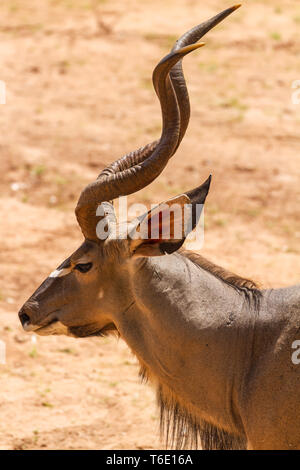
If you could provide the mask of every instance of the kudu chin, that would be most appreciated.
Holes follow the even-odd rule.
[[[169,200],[127,225],[127,230],[117,221],[112,201],[117,197],[131,194],[145,187],[158,177],[176,151],[186,131],[190,115],[190,104],[182,67],[183,57],[204,45],[198,40],[237,8],[237,4],[188,31],[176,43],[170,53],[159,62],[153,73],[153,84],[160,103],[162,115],[162,131],[160,139],[124,156],[104,169],[97,178],[82,191],[75,212],[84,237],[82,245],[52,272],[20,310],[19,316],[24,329],[41,335],[60,334],[83,337],[115,333],[125,340],[140,362],[142,378],[150,380],[156,388],[161,415],[161,429],[167,437],[167,445],[174,445],[178,448],[198,445],[205,449],[300,449],[300,396],[298,392],[300,368],[291,361],[293,341],[300,339],[300,286],[271,290],[260,290],[252,281],[240,278],[211,263],[195,253],[183,250],[182,246],[187,235],[196,225],[210,186],[210,178],[197,188]],[[105,229],[106,237],[99,236],[100,228]]]

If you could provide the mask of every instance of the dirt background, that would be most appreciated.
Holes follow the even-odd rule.
[[[80,244],[81,236],[73,211],[81,189],[109,162],[159,136],[160,130],[160,109],[150,81],[153,68],[182,32],[231,5],[223,0],[204,1],[200,0],[117,0],[103,1],[81,0],[12,0],[0,3],[0,77],[7,85],[7,104],[0,106],[1,139],[0,144],[0,339],[7,344],[7,362],[0,365],[0,449],[150,449],[164,446],[158,439],[158,415],[152,388],[139,384],[136,362],[124,343],[113,338],[80,340],[61,337],[33,338],[21,330],[17,316],[20,306],[50,272]],[[150,204],[195,187],[212,172],[213,181],[206,209],[206,236],[202,254],[229,269],[258,281],[265,287],[282,286],[299,282],[300,203],[300,170],[299,149],[300,105],[292,104],[292,82],[300,77],[300,2],[284,0],[250,0],[208,35],[206,47],[186,58],[184,64],[192,106],[191,123],[182,145],[159,179],[134,197],[136,201]]]

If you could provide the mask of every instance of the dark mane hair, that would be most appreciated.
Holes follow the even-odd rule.
[[[249,279],[243,278],[219,266],[208,260],[199,254],[195,252],[182,249],[178,251],[178,253],[193,262],[197,266],[201,268],[210,273],[228,285],[244,295],[248,303],[254,302],[255,308],[258,309],[260,301],[262,295],[261,291],[258,286],[255,282]]]
[[[187,449],[218,450],[239,450],[246,449],[246,440],[244,435],[238,435],[232,434],[199,418],[181,404],[173,394],[161,384],[157,382],[156,387],[156,395],[157,401],[160,411],[160,432],[161,436],[165,441],[166,448]],[[142,382],[146,383],[149,378],[148,370],[145,365],[141,364],[140,370],[139,374]]]

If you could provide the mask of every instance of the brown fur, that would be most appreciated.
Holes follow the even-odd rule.
[[[151,372],[145,363],[132,351],[137,358],[140,364],[140,369],[139,374],[142,382],[150,381],[156,389],[157,401],[160,411],[160,426],[161,436],[165,439],[166,447],[179,449],[188,448],[201,448],[205,450],[221,450],[242,449],[246,449],[246,441],[244,436],[234,435],[198,417],[196,411],[183,402],[168,388],[164,385],[158,382],[157,378]],[[196,265],[215,276],[244,295],[248,301],[254,300],[255,304],[258,305],[261,293],[257,285],[251,280],[240,277],[209,261],[196,252],[189,251],[182,249],[177,252],[191,261]],[[107,331],[102,331],[97,334],[104,334],[117,333],[113,328],[107,328]]]
[[[161,384],[157,383],[157,400],[160,410],[160,425],[161,435],[165,438],[166,446],[175,447],[176,449],[189,448],[201,448],[207,450],[215,450],[246,449],[246,444],[245,437],[231,434],[224,430],[212,424],[200,419],[193,411],[189,409],[169,390]],[[252,299],[258,308],[261,292],[256,284],[251,280],[243,278],[224,269],[207,260],[198,253],[181,249],[179,251],[180,255],[185,257],[201,268],[212,274],[227,284],[244,294],[249,303]],[[142,363],[139,374],[143,382],[147,382],[150,374],[145,365]]]
[[[257,284],[253,281],[249,279],[243,278],[221,267],[206,259],[198,253],[182,249],[177,251],[181,255],[185,257],[201,268],[210,273],[241,293],[243,293],[246,299],[249,303],[253,301],[256,309],[258,308],[261,296],[261,292]]]
[[[160,429],[161,435],[165,440],[166,448],[187,449],[218,450],[235,450],[246,449],[246,441],[245,437],[232,434],[204,420],[200,419],[192,409],[188,409],[174,394],[174,393],[162,384],[156,383],[157,402],[160,410]],[[141,365],[139,374],[143,383],[149,381],[155,382],[155,380],[151,375],[144,364]]]

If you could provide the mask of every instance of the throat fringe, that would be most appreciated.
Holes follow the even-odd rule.
[[[160,430],[161,436],[165,441],[166,448],[186,449],[219,450],[239,450],[246,449],[246,440],[244,436],[232,434],[193,415],[193,413],[184,407],[171,392],[167,392],[165,388],[161,384],[157,384],[157,401],[160,411]],[[139,375],[144,383],[148,380],[148,373],[145,366],[141,366]]]

